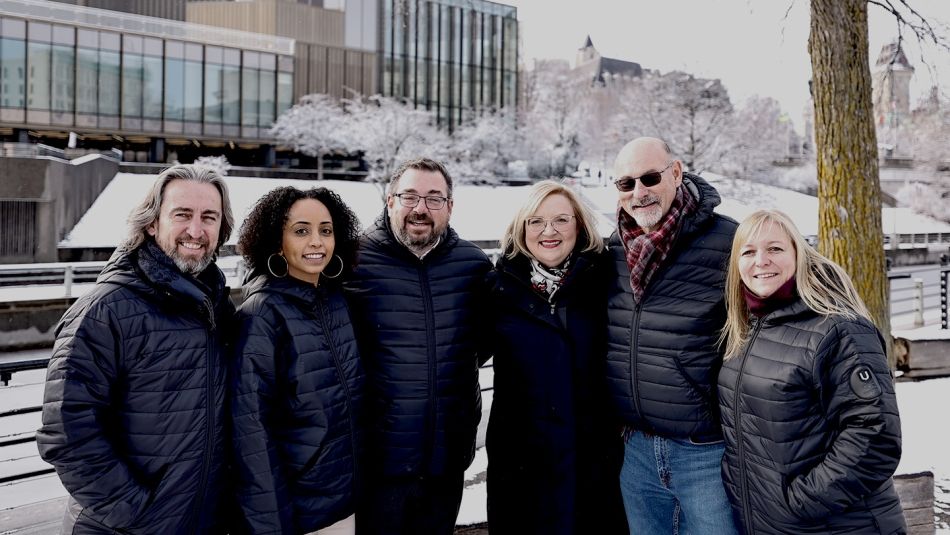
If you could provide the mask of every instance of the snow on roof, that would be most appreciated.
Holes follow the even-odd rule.
[[[65,248],[116,247],[125,237],[127,212],[144,197],[157,175],[118,173],[59,246]],[[491,242],[501,238],[507,225],[527,196],[530,186],[489,186],[459,185],[455,188],[451,226],[464,238],[472,241]],[[719,191],[724,200],[715,211],[740,221],[758,208],[781,209],[790,216],[804,235],[818,235],[818,198],[782,188],[706,173],[704,177]],[[272,188],[288,185],[304,189],[323,185],[337,192],[354,211],[364,226],[371,224],[381,212],[383,204],[379,186],[373,183],[329,180],[317,182],[305,180],[226,177],[236,221],[235,229],[239,228],[253,203]],[[882,226],[886,234],[950,233],[950,225],[914,212],[908,208],[883,207]],[[589,187],[578,187],[577,191],[588,201],[598,217],[598,227],[604,237],[614,230],[617,198],[617,192],[613,185]],[[236,229],[227,243],[234,244],[238,238]]]

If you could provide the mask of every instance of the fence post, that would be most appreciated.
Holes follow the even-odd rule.
[[[950,278],[950,269],[941,271],[940,284],[941,314],[941,328],[947,330],[950,325],[948,325],[948,278]]]
[[[924,327],[923,306],[923,280],[920,278],[914,278],[914,327]]]
[[[65,267],[64,274],[64,281],[65,297],[71,297],[71,290],[73,282],[74,274],[74,267],[70,264]]]

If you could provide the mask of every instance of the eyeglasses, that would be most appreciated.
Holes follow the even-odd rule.
[[[402,206],[408,208],[412,208],[417,206],[421,199],[425,199],[425,206],[431,210],[439,210],[443,208],[445,204],[449,199],[447,197],[437,196],[421,196],[417,194],[409,193],[399,193],[391,195],[397,198]]]
[[[540,233],[544,231],[549,223],[558,232],[565,230],[570,226],[575,218],[575,216],[564,214],[560,214],[550,219],[546,219],[541,217],[530,217],[525,220],[526,228],[533,233]]]
[[[613,182],[619,191],[624,192],[628,192],[634,190],[636,181],[639,180],[644,187],[653,187],[660,183],[662,179],[662,174],[672,166],[675,162],[675,160],[668,162],[668,165],[661,170],[643,174],[642,176],[633,178],[629,177],[623,177]]]

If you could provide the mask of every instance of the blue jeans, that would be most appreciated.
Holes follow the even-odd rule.
[[[738,533],[721,477],[721,462],[724,450],[724,443],[700,444],[648,435],[636,431],[627,441],[620,478],[622,496],[631,535],[734,535]]]

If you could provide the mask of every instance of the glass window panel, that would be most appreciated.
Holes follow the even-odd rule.
[[[165,58],[165,82],[164,105],[164,116],[166,120],[182,121],[184,117],[184,60],[173,58]]]
[[[275,117],[276,74],[274,71],[260,70],[260,87],[259,100],[260,104],[259,111],[259,121],[258,125],[262,127],[269,127],[273,124]]]
[[[143,116],[146,118],[157,119],[161,119],[162,115],[163,63],[161,57],[144,56],[143,84],[144,89],[143,102]]]
[[[184,88],[184,119],[187,121],[200,122],[202,119],[202,64],[198,61],[186,61],[184,68],[185,79]]]
[[[54,45],[52,49],[52,110],[60,112],[72,112],[74,108],[75,70],[75,50],[72,46]]]
[[[27,105],[28,109],[39,110],[50,110],[51,48],[51,44],[29,42],[27,50],[28,58]]]
[[[76,113],[91,114],[98,114],[98,80],[99,76],[98,69],[98,53],[97,49],[77,48],[76,90]]]
[[[259,80],[259,69],[243,68],[241,72],[241,126],[257,126],[258,122]]]
[[[222,85],[223,69],[222,65],[210,63],[205,63],[205,84],[204,88],[205,100],[205,110],[204,121],[207,123],[222,123],[223,90]]]
[[[288,109],[293,105],[293,74],[286,72],[279,72],[277,76],[277,114],[279,115]]]
[[[119,116],[120,92],[120,56],[118,52],[100,50],[99,55],[98,112],[100,115]]]
[[[224,124],[233,125],[239,124],[240,116],[240,91],[241,85],[240,69],[236,66],[228,65],[223,68],[223,77],[222,81],[223,91],[223,111],[222,118]]]
[[[5,38],[0,40],[0,102],[4,108],[21,108],[25,107],[26,89],[26,44],[24,40]]]
[[[126,117],[142,117],[143,82],[143,57],[141,54],[127,53],[123,53],[122,66],[122,115]]]

